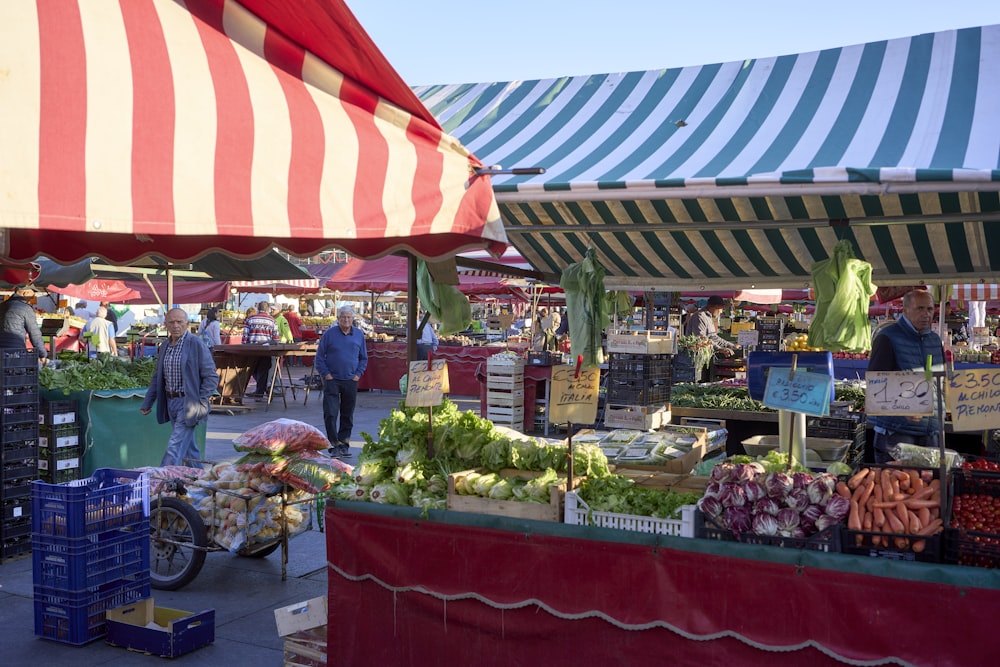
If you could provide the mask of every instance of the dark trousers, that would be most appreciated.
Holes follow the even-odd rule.
[[[323,412],[324,416],[324,422],[328,440],[334,445],[340,442],[349,442],[352,434],[353,426],[353,415],[356,404],[358,383],[352,380],[324,380]]]
[[[265,394],[268,392],[270,381],[270,374],[272,361],[269,356],[259,356],[256,362],[253,371],[253,375],[257,388],[255,392]]]
[[[428,353],[432,351],[432,348],[430,344],[422,343],[417,343],[416,348],[416,353],[417,355],[416,360],[421,361],[427,361]]]
[[[935,432],[926,436],[916,436],[900,433],[881,433],[876,431],[872,440],[874,463],[888,463],[894,460],[889,450],[894,446],[900,444],[912,444],[927,447],[938,447],[939,434]]]

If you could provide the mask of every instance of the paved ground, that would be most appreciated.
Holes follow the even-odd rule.
[[[326,594],[326,553],[323,533],[313,529],[291,540],[286,581],[281,580],[281,550],[263,559],[240,558],[226,552],[210,553],[200,574],[191,584],[177,592],[152,591],[157,605],[190,611],[216,609],[216,643],[174,660],[170,664],[250,667],[263,666],[273,667],[282,665],[282,643],[275,630],[273,609]],[[78,648],[34,637],[34,610],[31,556],[0,564],[0,665],[15,667],[36,664],[49,666],[74,666],[163,664],[160,658],[133,653],[98,640]],[[206,456],[207,460],[227,460],[239,456],[232,448],[232,439],[254,425],[281,417],[301,420],[323,429],[320,394],[312,391],[307,402],[301,391],[295,400],[288,394],[287,409],[278,396],[266,411],[264,403],[247,403],[254,409],[234,415],[214,413],[209,417]],[[398,393],[364,392],[359,395],[352,446],[352,463],[360,450],[362,431],[376,436],[379,422],[402,398]],[[478,409],[478,399],[455,399],[463,409]],[[293,378],[301,378],[302,367],[293,370]]]

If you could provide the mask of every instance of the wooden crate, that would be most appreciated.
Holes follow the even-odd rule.
[[[670,332],[655,335],[648,332],[631,334],[627,333],[607,334],[606,349],[608,353],[659,354],[677,354],[677,337]]]
[[[563,522],[566,483],[565,479],[557,486],[551,487],[549,503],[544,504],[511,500],[496,500],[473,496],[458,494],[455,489],[455,477],[470,472],[486,473],[485,469],[466,471],[450,474],[448,478],[448,492],[446,504],[447,509],[458,511],[544,521]],[[529,479],[539,476],[541,472],[510,469],[502,469],[499,474],[505,478],[518,477]],[[574,487],[583,481],[581,477],[575,480]]]
[[[488,386],[486,395],[487,405],[493,406],[493,405],[510,407],[523,406],[524,392],[523,388],[515,389],[511,391],[504,391]]]
[[[604,419],[604,425],[609,428],[622,428],[642,430],[649,430],[656,429],[668,423],[671,418],[670,406],[662,405],[647,406],[633,405],[609,405],[605,406]]]

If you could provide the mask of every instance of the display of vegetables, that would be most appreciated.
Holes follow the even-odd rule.
[[[756,412],[774,412],[771,408],[765,407],[762,403],[751,398],[747,386],[731,384],[718,384],[676,383],[671,388],[671,407],[676,407]],[[835,401],[852,401],[854,411],[863,411],[865,406],[865,394],[864,383],[859,381],[839,381],[834,384]]]
[[[59,352],[59,366],[51,365],[43,367],[39,370],[39,387],[43,389],[58,390],[67,393],[74,391],[127,389],[148,387],[155,371],[156,357],[139,358],[132,360],[126,358],[108,355],[102,355],[90,360],[84,354]]]
[[[560,484],[565,480],[554,470],[549,468],[537,476],[518,476],[504,477],[497,473],[480,473],[473,471],[468,471],[454,475],[456,493],[460,495],[469,495],[498,500],[507,500],[539,503],[544,504],[550,502],[551,487]]]
[[[926,538],[942,531],[940,480],[933,478],[932,471],[889,466],[862,468],[845,482],[837,483],[837,494],[849,501],[848,530],[865,531],[854,535],[854,546],[869,546],[921,552],[926,548]]]
[[[709,482],[704,495],[698,502],[698,508],[710,519],[720,526],[738,534],[744,533],[795,538],[806,538],[844,520],[848,515],[850,508],[849,502],[835,493],[837,478],[826,473],[791,472],[767,472],[762,464],[721,462],[712,469]]]
[[[678,511],[681,506],[695,504],[701,496],[696,493],[677,493],[666,489],[638,486],[632,479],[617,475],[602,477],[588,478],[576,490],[581,499],[589,505],[591,511],[608,512],[631,515],[673,519],[679,518]]]

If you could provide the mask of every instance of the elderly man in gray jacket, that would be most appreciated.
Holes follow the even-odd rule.
[[[217,387],[218,379],[211,352],[198,336],[190,333],[187,314],[181,309],[172,309],[167,314],[165,322],[169,337],[160,347],[155,372],[139,412],[144,415],[150,414],[154,400],[157,404],[157,423],[173,422],[172,432],[161,465],[185,465],[185,460],[196,461],[201,459],[194,432],[198,424],[206,419],[210,411],[209,400]]]

